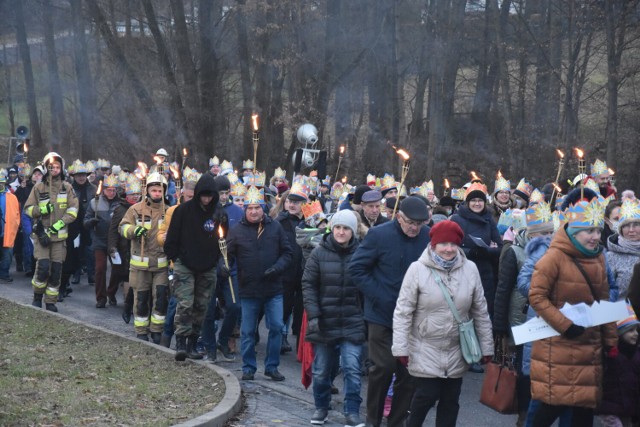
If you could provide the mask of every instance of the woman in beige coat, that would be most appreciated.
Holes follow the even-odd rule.
[[[436,426],[455,426],[459,409],[458,402],[464,373],[469,369],[462,355],[457,323],[436,279],[436,274],[440,277],[463,321],[473,319],[483,355],[483,363],[489,362],[493,354],[493,344],[490,321],[480,276],[474,263],[468,260],[460,247],[463,237],[463,231],[457,223],[448,220],[437,223],[430,232],[431,243],[418,260],[410,266],[404,278],[393,316],[393,341],[392,352],[416,380],[416,388],[411,405],[408,426],[421,426],[429,410],[438,402]]]

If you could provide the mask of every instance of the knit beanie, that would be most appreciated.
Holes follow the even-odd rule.
[[[459,246],[461,245],[464,237],[464,233],[460,226],[456,222],[449,220],[437,222],[431,229],[430,234],[432,248],[434,247],[439,243],[451,242]]]
[[[332,230],[335,225],[341,225],[350,228],[355,236],[356,234],[358,222],[354,212],[350,210],[342,210],[337,212],[331,217],[329,226]]]

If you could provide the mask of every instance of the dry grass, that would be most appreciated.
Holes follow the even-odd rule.
[[[188,420],[212,410],[224,395],[224,382],[215,372],[193,363],[176,363],[170,355],[138,342],[133,342],[52,316],[43,311],[37,311],[0,299],[0,316],[3,332],[0,347],[0,426],[167,426]]]

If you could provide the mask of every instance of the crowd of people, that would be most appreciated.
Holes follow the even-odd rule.
[[[518,426],[550,426],[558,418],[563,426],[591,426],[596,415],[606,427],[638,425],[640,414],[640,359],[637,314],[640,310],[640,202],[631,189],[618,194],[605,163],[597,159],[588,175],[578,175],[564,196],[555,182],[536,188],[523,177],[515,187],[499,173],[492,193],[477,175],[464,186],[437,197],[432,180],[408,189],[389,174],[379,177],[369,175],[363,184],[334,183],[313,173],[287,178],[285,169],[277,168],[270,180],[247,159],[238,172],[231,162],[212,157],[204,174],[169,160],[166,150],[160,148],[151,167],[141,162],[132,170],[103,160],[66,163],[61,154],[50,152],[33,168],[18,155],[10,170],[0,169],[0,231],[4,242],[0,254],[0,282],[11,283],[10,267],[14,256],[17,270],[32,278],[33,305],[54,312],[84,274],[95,288],[96,310],[116,305],[122,288],[122,319],[133,324],[137,338],[170,348],[175,338],[175,360],[198,359],[224,363],[242,357],[242,381],[253,381],[258,370],[256,351],[262,318],[268,332],[263,374],[274,381],[286,381],[278,369],[281,355],[295,350],[302,362],[302,379],[312,386],[315,408],[309,423],[322,426],[328,419],[336,375],[343,374],[345,426],[374,426],[420,426],[437,403],[436,426],[456,426],[465,372],[482,373],[495,354],[509,355],[517,370]],[[575,323],[560,310],[564,305],[604,301],[628,301],[628,318],[591,328]],[[511,329],[538,315],[560,335],[515,346]],[[461,342],[461,326],[470,324],[478,339],[478,354],[470,358]],[[369,375],[363,418],[361,375]]]

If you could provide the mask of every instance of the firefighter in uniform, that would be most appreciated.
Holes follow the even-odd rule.
[[[44,158],[42,163],[45,167],[46,173],[42,180],[34,186],[25,204],[24,210],[26,214],[34,220],[33,233],[35,237],[34,257],[37,261],[32,283],[34,291],[34,298],[32,305],[42,307],[43,293],[47,310],[57,312],[56,301],[57,303],[62,271],[62,266],[66,256],[66,245],[65,240],[68,234],[67,226],[75,220],[78,214],[78,201],[71,185],[64,180],[64,160],[58,153],[50,152]]]
[[[150,333],[153,342],[159,345],[166,316],[168,300],[168,261],[161,246],[157,240],[158,229],[164,220],[165,210],[164,196],[167,188],[167,181],[161,173],[153,172],[147,178],[145,199],[131,206],[125,214],[120,224],[120,234],[131,241],[131,253],[129,282],[134,291],[134,326],[138,338],[148,342]]]

